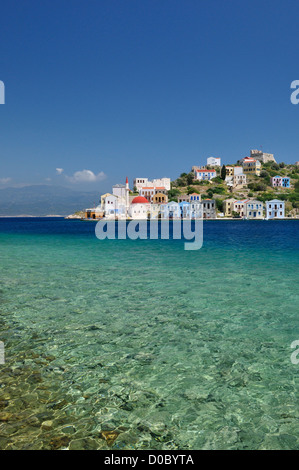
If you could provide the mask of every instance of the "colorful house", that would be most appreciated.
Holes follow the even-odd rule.
[[[216,166],[220,167],[221,165],[221,158],[212,157],[208,157],[210,158],[207,158],[207,165],[212,166]]]
[[[232,214],[234,210],[234,204],[236,200],[233,198],[229,198],[231,199],[224,200],[223,203],[223,209],[225,217],[232,217]]]
[[[274,199],[275,200],[267,201],[266,204],[266,219],[281,219],[285,218],[285,202],[280,200]]]
[[[246,203],[246,217],[249,219],[263,219],[263,213],[264,207],[262,202],[260,201],[255,200],[251,200]]]
[[[277,187],[290,188],[290,178],[288,177],[282,177],[278,175],[276,176],[271,178],[271,183],[272,187]]]
[[[192,193],[190,196],[190,202],[200,202],[201,200],[201,195],[196,193]]]
[[[243,161],[243,172],[247,174],[251,174],[255,175],[260,176],[261,169],[261,165],[260,161],[257,160],[250,157],[246,157]]]
[[[217,175],[216,170],[212,169],[208,170],[209,169],[197,169],[195,172],[195,179],[199,180],[200,181],[206,180],[210,180],[216,177]]]
[[[246,216],[246,205],[249,200],[247,199],[244,200],[239,200],[234,202],[233,206],[233,210],[234,212],[239,214],[241,218]]]

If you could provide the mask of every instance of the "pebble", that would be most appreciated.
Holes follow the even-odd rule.
[[[48,431],[52,429],[53,427],[53,421],[49,421],[51,420],[47,421],[44,421],[41,425],[42,430]]]

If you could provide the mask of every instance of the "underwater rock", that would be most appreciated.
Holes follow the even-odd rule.
[[[47,421],[44,421],[41,425],[42,430],[48,431],[52,429],[53,427],[53,421],[49,421],[51,420]]]
[[[62,436],[54,438],[50,441],[51,450],[57,450],[61,448],[62,447],[67,447],[69,444],[71,440],[68,436]]]
[[[1,412],[0,415],[0,422],[6,422],[10,420],[11,420],[11,419],[13,415],[10,413],[5,412]]]
[[[86,438],[84,439],[77,439],[71,442],[69,448],[69,450],[95,450],[98,448],[98,444],[97,443],[94,439],[90,438]]]
[[[59,400],[61,401],[54,402],[49,404],[48,407],[54,410],[59,410],[66,406],[69,403],[65,400]]]
[[[0,410],[4,409],[5,408],[9,405],[9,401],[7,400],[0,400]]]
[[[100,436],[101,438],[106,440],[108,446],[110,447],[112,446],[119,435],[120,433],[117,431],[102,431],[100,434]]]
[[[72,425],[68,425],[63,428],[62,429],[61,431],[66,434],[74,434],[76,432],[76,428]]]

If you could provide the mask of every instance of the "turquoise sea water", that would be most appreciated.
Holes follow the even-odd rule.
[[[5,342],[6,364],[0,367],[0,449],[90,449],[299,449],[299,366],[291,363],[291,342],[299,340],[298,301],[298,221],[208,221],[204,223],[204,247],[198,251],[184,251],[182,241],[96,240],[94,233],[95,223],[57,219],[0,219],[0,341]]]

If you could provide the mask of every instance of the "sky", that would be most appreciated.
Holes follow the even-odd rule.
[[[299,48],[298,22],[299,2],[294,0],[44,0],[0,0],[0,79],[5,85],[5,104],[0,106],[0,187],[34,184],[50,184],[100,192],[109,191],[112,184],[123,183],[128,175],[131,186],[134,177],[170,177],[174,180],[180,173],[190,171],[192,165],[204,165],[208,156],[222,157],[222,163],[232,163],[249,154],[250,149],[260,149],[274,154],[276,159],[288,163],[298,161],[299,107],[291,103],[291,82],[299,78],[298,56]]]

